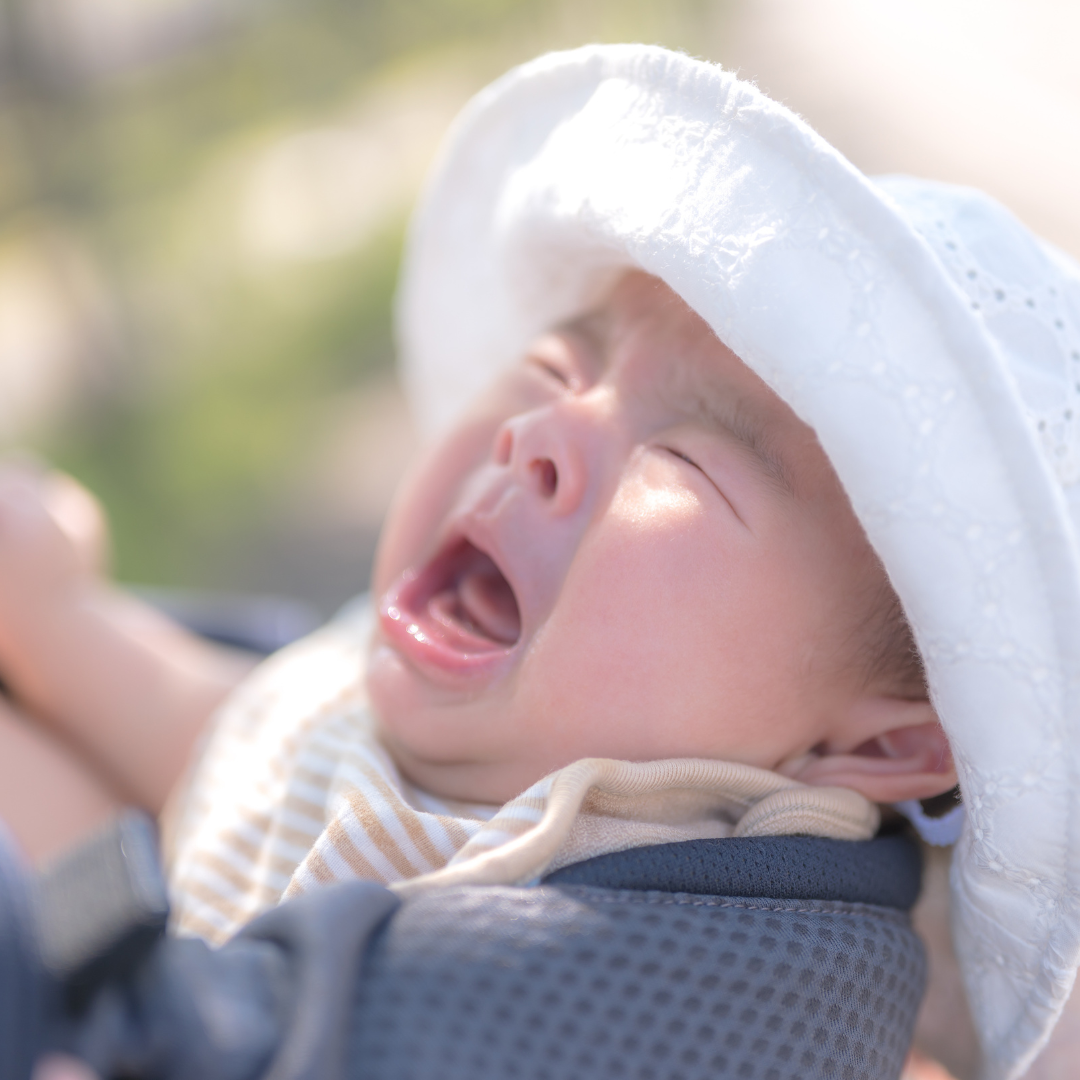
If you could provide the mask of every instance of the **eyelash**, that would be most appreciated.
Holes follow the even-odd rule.
[[[702,471],[700,466],[692,459],[682,452],[670,447],[664,447],[668,452],[700,471]]]
[[[572,388],[573,383],[570,377],[558,368],[553,365],[541,360],[533,360],[535,366],[548,375],[555,379],[563,386],[568,389]]]

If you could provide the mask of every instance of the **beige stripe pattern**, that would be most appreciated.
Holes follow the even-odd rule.
[[[371,627],[370,610],[359,608],[265,663],[222,710],[175,819],[171,876],[175,930],[221,943],[254,917],[286,898],[335,882],[362,878],[384,883],[405,896],[449,884],[531,884],[546,872],[595,855],[654,843],[737,835],[810,834],[857,840],[873,835],[879,821],[875,805],[845,789],[809,788],[771,772],[723,762],[684,759],[636,764],[599,758],[578,761],[542,779],[501,808],[440,800],[405,783],[378,740],[363,690],[363,663]]]

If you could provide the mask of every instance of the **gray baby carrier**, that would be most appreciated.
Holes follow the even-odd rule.
[[[469,886],[449,888],[402,902],[383,886],[361,882],[334,886],[271,910],[218,951],[198,941],[160,937],[168,907],[145,821],[132,817],[73,856],[39,887],[35,936],[13,865],[0,868],[0,1036],[0,1080],[27,1080],[31,1057],[46,1045],[78,1054],[104,1077],[200,1080],[686,1080],[727,1077],[755,1080],[898,1080],[925,984],[925,956],[908,918],[920,885],[919,851],[904,835],[858,842],[792,837],[689,841],[605,855],[562,869],[532,888]]]

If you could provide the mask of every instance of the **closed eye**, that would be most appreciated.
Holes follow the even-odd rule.
[[[704,472],[698,464],[692,459],[682,452],[670,447],[664,447],[669,453],[687,463],[700,471]]]
[[[571,377],[554,365],[540,358],[532,358],[532,364],[543,372],[557,381],[564,387],[569,389],[573,387],[574,383]]]
[[[662,448],[675,457],[685,462],[700,473],[716,491],[722,499],[729,507],[739,521],[745,526],[745,521],[726,493],[713,477],[694,460],[682,452],[672,447],[666,446]]]

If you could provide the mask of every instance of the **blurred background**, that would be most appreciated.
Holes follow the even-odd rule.
[[[155,0],[0,0],[0,450],[29,449],[69,470],[101,496],[113,521],[116,573],[129,583],[292,595],[324,615],[365,586],[380,520],[416,442],[393,373],[391,307],[400,248],[411,202],[450,119],[473,92],[511,65],[545,50],[593,41],[646,40],[722,62],[796,109],[866,172],[905,171],[982,186],[1050,240],[1080,256],[1080,5],[1058,0]]]

